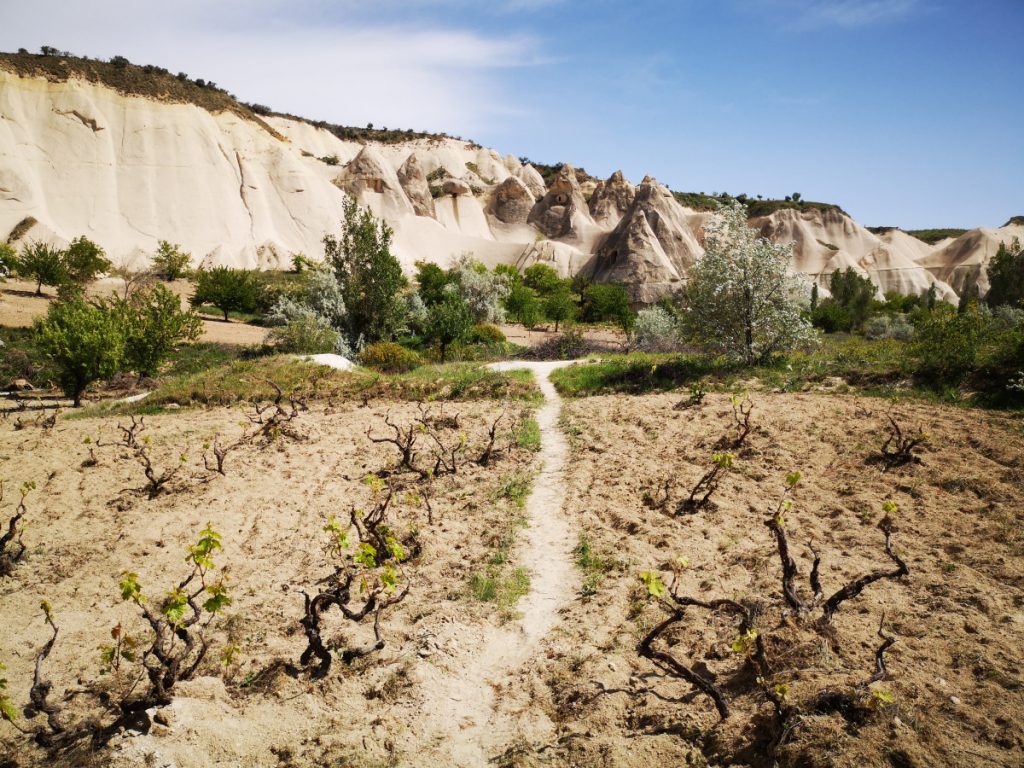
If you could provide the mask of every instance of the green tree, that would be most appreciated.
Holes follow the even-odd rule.
[[[152,259],[152,266],[155,273],[162,279],[169,281],[175,280],[188,276],[192,256],[187,252],[183,251],[178,244],[173,244],[165,240],[159,240],[158,248]]]
[[[456,276],[444,270],[436,264],[417,260],[415,264],[416,271],[415,280],[418,287],[418,293],[424,304],[429,307],[443,300],[445,294],[444,290],[446,286],[456,281]]]
[[[162,285],[157,284],[136,292],[125,299],[114,299],[109,306],[120,322],[124,339],[124,365],[129,370],[135,371],[140,377],[152,376],[180,345],[198,340],[202,329],[201,320],[193,310],[183,310],[178,296]]]
[[[506,310],[513,318],[527,328],[532,328],[539,322],[541,315],[541,304],[534,290],[521,283],[513,285],[504,303]]]
[[[869,278],[858,273],[850,266],[844,270],[836,270],[831,274],[829,286],[832,296],[821,302],[812,312],[815,324],[830,332],[838,330],[850,331],[861,327],[870,313],[876,289],[873,283]]]
[[[612,322],[619,326],[626,334],[631,330],[636,316],[631,307],[628,293],[622,285],[611,283],[596,283],[585,286],[582,293],[582,311],[584,320],[591,322]]]
[[[114,375],[122,362],[124,343],[122,329],[115,314],[102,307],[87,302],[79,296],[66,301],[57,302],[49,306],[47,316],[35,321],[36,346],[58,367],[60,384],[65,394],[73,399],[74,407],[80,407],[83,392],[91,382]]]
[[[0,278],[12,273],[15,271],[17,264],[17,254],[14,247],[4,242],[0,242]]]
[[[773,244],[748,226],[745,206],[734,201],[720,209],[717,218],[705,226],[705,254],[691,269],[686,295],[687,303],[685,318],[687,329],[693,338],[707,347],[751,364],[769,359],[772,355],[812,341],[815,336],[810,323],[802,317],[802,304],[809,292],[802,277],[789,273],[793,246]]]
[[[63,252],[59,249],[42,242],[31,242],[24,245],[15,265],[15,272],[20,277],[32,280],[37,283],[36,296],[42,295],[42,285],[57,287],[67,280]]]
[[[533,289],[542,297],[559,289],[562,283],[557,271],[549,265],[538,262],[527,268],[523,274],[523,283]]]
[[[196,274],[196,284],[195,291],[189,301],[194,308],[206,304],[217,308],[223,313],[225,322],[229,320],[229,311],[252,312],[257,308],[262,287],[258,274],[247,270],[218,266],[211,269],[199,269]]]
[[[350,344],[358,345],[360,340],[370,343],[384,339],[391,339],[402,326],[405,314],[405,305],[400,294],[406,283],[399,263],[390,250],[392,230],[384,221],[378,221],[369,210],[361,210],[354,200],[347,198],[343,205],[342,233],[339,239],[330,234],[324,237],[325,255],[335,272],[347,310],[345,317],[345,334]]]
[[[473,316],[462,297],[456,292],[448,291],[443,299],[429,308],[426,326],[426,338],[439,343],[441,363],[445,362],[448,348],[450,344],[462,338],[472,327],[474,323]]]
[[[1009,247],[1001,241],[994,257],[990,261],[987,270],[990,288],[985,298],[987,304],[992,307],[1003,305],[1024,306],[1024,252],[1018,239],[1014,238]]]
[[[98,245],[84,236],[80,236],[72,241],[68,247],[62,254],[66,279],[78,286],[84,286],[93,280],[100,274],[110,270],[112,265],[106,257],[104,250]]]
[[[576,317],[577,308],[575,298],[568,285],[563,284],[548,294],[543,301],[543,312],[547,318],[555,322],[555,331],[558,331],[560,323],[572,321]]]

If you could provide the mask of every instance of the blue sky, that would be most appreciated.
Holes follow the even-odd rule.
[[[636,0],[632,2],[552,0],[177,0],[99,0],[70,4],[61,0],[0,0],[0,49],[47,44],[94,57],[122,56],[213,80],[242,98],[305,116],[346,123],[446,131],[543,162],[569,161],[601,177],[621,168],[634,182],[649,173],[676,190],[782,195],[799,190],[805,198],[838,202],[861,223],[909,228],[995,226],[1024,211],[1024,0]]]

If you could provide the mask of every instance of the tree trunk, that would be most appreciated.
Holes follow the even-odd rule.
[[[440,345],[440,362],[443,364],[445,361],[447,344],[441,340]]]
[[[223,310],[224,316],[224,320],[225,322],[229,322],[229,313],[227,309]]]
[[[40,279],[37,284],[37,288],[36,295],[38,296],[42,296],[41,285],[42,287],[42,280]]]

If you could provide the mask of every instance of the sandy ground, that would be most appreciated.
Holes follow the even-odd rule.
[[[0,423],[0,475],[6,482],[5,514],[21,481],[35,480],[39,487],[28,497],[27,559],[0,583],[0,653],[15,703],[24,705],[34,656],[48,636],[37,604],[51,601],[62,633],[47,667],[58,693],[80,691],[66,706],[83,713],[93,681],[115,686],[112,676],[100,676],[98,649],[117,622],[138,636],[143,624],[116,593],[119,574],[134,569],[148,594],[158,595],[183,575],[183,550],[207,519],[224,534],[223,562],[235,601],[211,632],[212,651],[195,679],[182,684],[150,733],[118,735],[105,753],[47,760],[5,724],[0,724],[0,753],[16,765],[301,766],[608,766],[772,764],[755,746],[768,705],[730,648],[736,629],[728,617],[695,609],[669,639],[674,653],[720,681],[735,713],[722,725],[709,701],[636,654],[636,643],[665,613],[647,597],[637,575],[644,570],[668,571],[676,555],[690,558],[680,584],[685,594],[758,601],[777,668],[798,700],[825,687],[851,689],[871,675],[880,616],[898,640],[887,656],[892,704],[855,726],[836,714],[806,714],[778,752],[779,766],[1016,766],[1024,756],[1020,635],[1024,624],[1024,436],[1019,418],[922,404],[896,405],[900,419],[930,432],[920,463],[885,472],[864,461],[881,443],[887,402],[839,395],[754,393],[754,429],[709,507],[689,516],[671,513],[731,428],[732,412],[724,395],[710,394],[700,408],[673,410],[679,395],[589,397],[559,405],[542,379],[548,400],[536,414],[515,405],[514,422],[535,414],[545,437],[540,455],[516,447],[487,468],[466,462],[457,475],[435,479],[429,491],[433,523],[421,499],[404,494],[392,521],[402,536],[418,529],[425,551],[408,572],[411,596],[384,617],[385,649],[348,667],[337,661],[327,679],[316,682],[283,674],[276,661],[295,661],[303,647],[300,594],[329,572],[323,529],[325,518],[372,500],[364,476],[394,464],[393,447],[370,443],[365,433],[383,434],[385,416],[404,424],[418,414],[414,404],[316,403],[296,421],[306,439],[243,447],[229,454],[226,478],[202,470],[202,443],[218,431],[227,442],[241,434],[246,408],[181,411],[145,418],[157,466],[187,461],[168,493],[151,500],[134,492],[144,480],[131,451],[116,445],[116,419],[60,418],[51,430]],[[842,607],[825,637],[779,615],[780,563],[763,522],[792,468],[804,472],[786,528],[805,579],[811,542],[822,555],[825,592],[888,563],[876,524],[885,499],[898,504],[896,546],[912,570],[905,580],[879,582]],[[469,598],[470,574],[507,574],[517,566],[531,573],[531,591],[509,610]],[[459,425],[442,432],[447,441],[465,433],[471,455],[477,454],[501,403],[445,404],[445,415],[460,413]],[[500,489],[523,472],[536,474],[534,495],[521,510]],[[369,635],[334,616],[328,635],[362,643]],[[592,560],[587,568],[572,567],[573,550],[585,541]],[[218,660],[228,643],[240,648],[230,665]],[[658,508],[668,479],[669,502]]]

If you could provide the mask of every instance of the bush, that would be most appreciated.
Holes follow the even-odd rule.
[[[543,300],[543,312],[548,319],[555,322],[555,332],[559,330],[559,323],[568,323],[575,319],[577,312],[577,305],[573,294],[568,285],[563,283],[545,296]]]
[[[124,349],[124,338],[119,322],[113,313],[77,297],[70,300],[51,304],[46,317],[35,320],[35,332],[39,349],[58,367],[60,385],[67,396],[72,397],[75,408],[80,406],[82,394],[91,382],[114,375],[122,361]]]
[[[341,335],[317,315],[311,313],[291,318],[285,325],[274,328],[270,334],[270,338],[281,352],[297,354],[315,354],[335,352],[338,347]]]
[[[372,369],[387,373],[402,373],[410,371],[420,366],[422,361],[418,353],[393,342],[379,342],[365,346],[360,355],[360,360],[362,364]]]
[[[988,331],[988,318],[980,311],[953,312],[951,308],[942,307],[924,316],[915,331],[915,341],[911,353],[917,358],[920,374],[936,383],[958,385],[966,375],[975,369],[977,353]]]
[[[181,250],[179,244],[172,244],[165,240],[159,240],[158,248],[152,259],[152,267],[157,276],[165,280],[172,281],[186,277],[190,269],[191,255]]]
[[[1018,239],[1014,238],[1009,247],[1002,241],[987,268],[987,274],[991,288],[985,298],[987,303],[993,307],[1001,305],[1019,306],[1024,300],[1024,252]]]
[[[557,271],[549,265],[542,263],[535,263],[526,269],[523,274],[523,283],[530,288],[534,289],[542,297],[559,289],[562,283]]]
[[[105,257],[105,253],[102,248],[84,236],[80,236],[72,241],[68,248],[62,254],[66,279],[76,285],[83,286],[111,268],[111,262]]]
[[[193,310],[182,310],[178,296],[160,284],[136,292],[126,299],[115,299],[109,307],[119,320],[124,340],[124,363],[126,368],[138,373],[140,377],[152,376],[181,344],[198,340],[202,327],[200,319]]]
[[[466,338],[467,342],[476,344],[495,345],[506,343],[506,336],[496,325],[484,323],[473,326],[468,333]]]
[[[870,339],[897,339],[903,341],[908,341],[912,339],[914,334],[914,326],[903,314],[882,314],[869,318],[864,325],[865,336]]]
[[[581,310],[583,319],[588,322],[611,322],[619,326],[626,334],[631,329],[636,316],[631,308],[628,294],[623,286],[611,283],[600,283],[587,286],[583,289]]]
[[[15,269],[17,262],[17,255],[15,249],[10,245],[0,241],[0,277],[6,276],[12,273]]]
[[[633,338],[635,347],[640,351],[655,353],[676,351],[680,343],[679,328],[676,319],[660,305],[639,311],[633,327]]]
[[[440,350],[440,362],[445,362],[447,350],[450,344],[461,339],[473,325],[473,316],[460,294],[456,292],[446,292],[445,299],[429,308],[427,321],[425,330],[427,338],[438,342]]]
[[[539,322],[541,315],[541,304],[534,290],[520,283],[512,286],[509,294],[505,300],[506,311],[517,321],[527,328],[532,328]]]
[[[464,253],[457,259],[451,272],[455,275],[457,288],[475,321],[479,323],[495,323],[505,321],[503,302],[511,292],[508,279],[505,275],[489,271],[483,264],[472,259],[470,254]],[[452,286],[445,289],[451,291]]]
[[[820,328],[826,333],[832,333],[848,331],[853,327],[853,320],[849,312],[834,299],[828,298],[817,305],[811,313],[811,319],[814,326]]]
[[[196,274],[196,289],[190,301],[194,307],[206,304],[213,306],[223,312],[224,320],[228,320],[230,311],[252,312],[257,308],[262,288],[260,279],[257,273],[246,270],[220,266],[210,269],[200,269]]]

